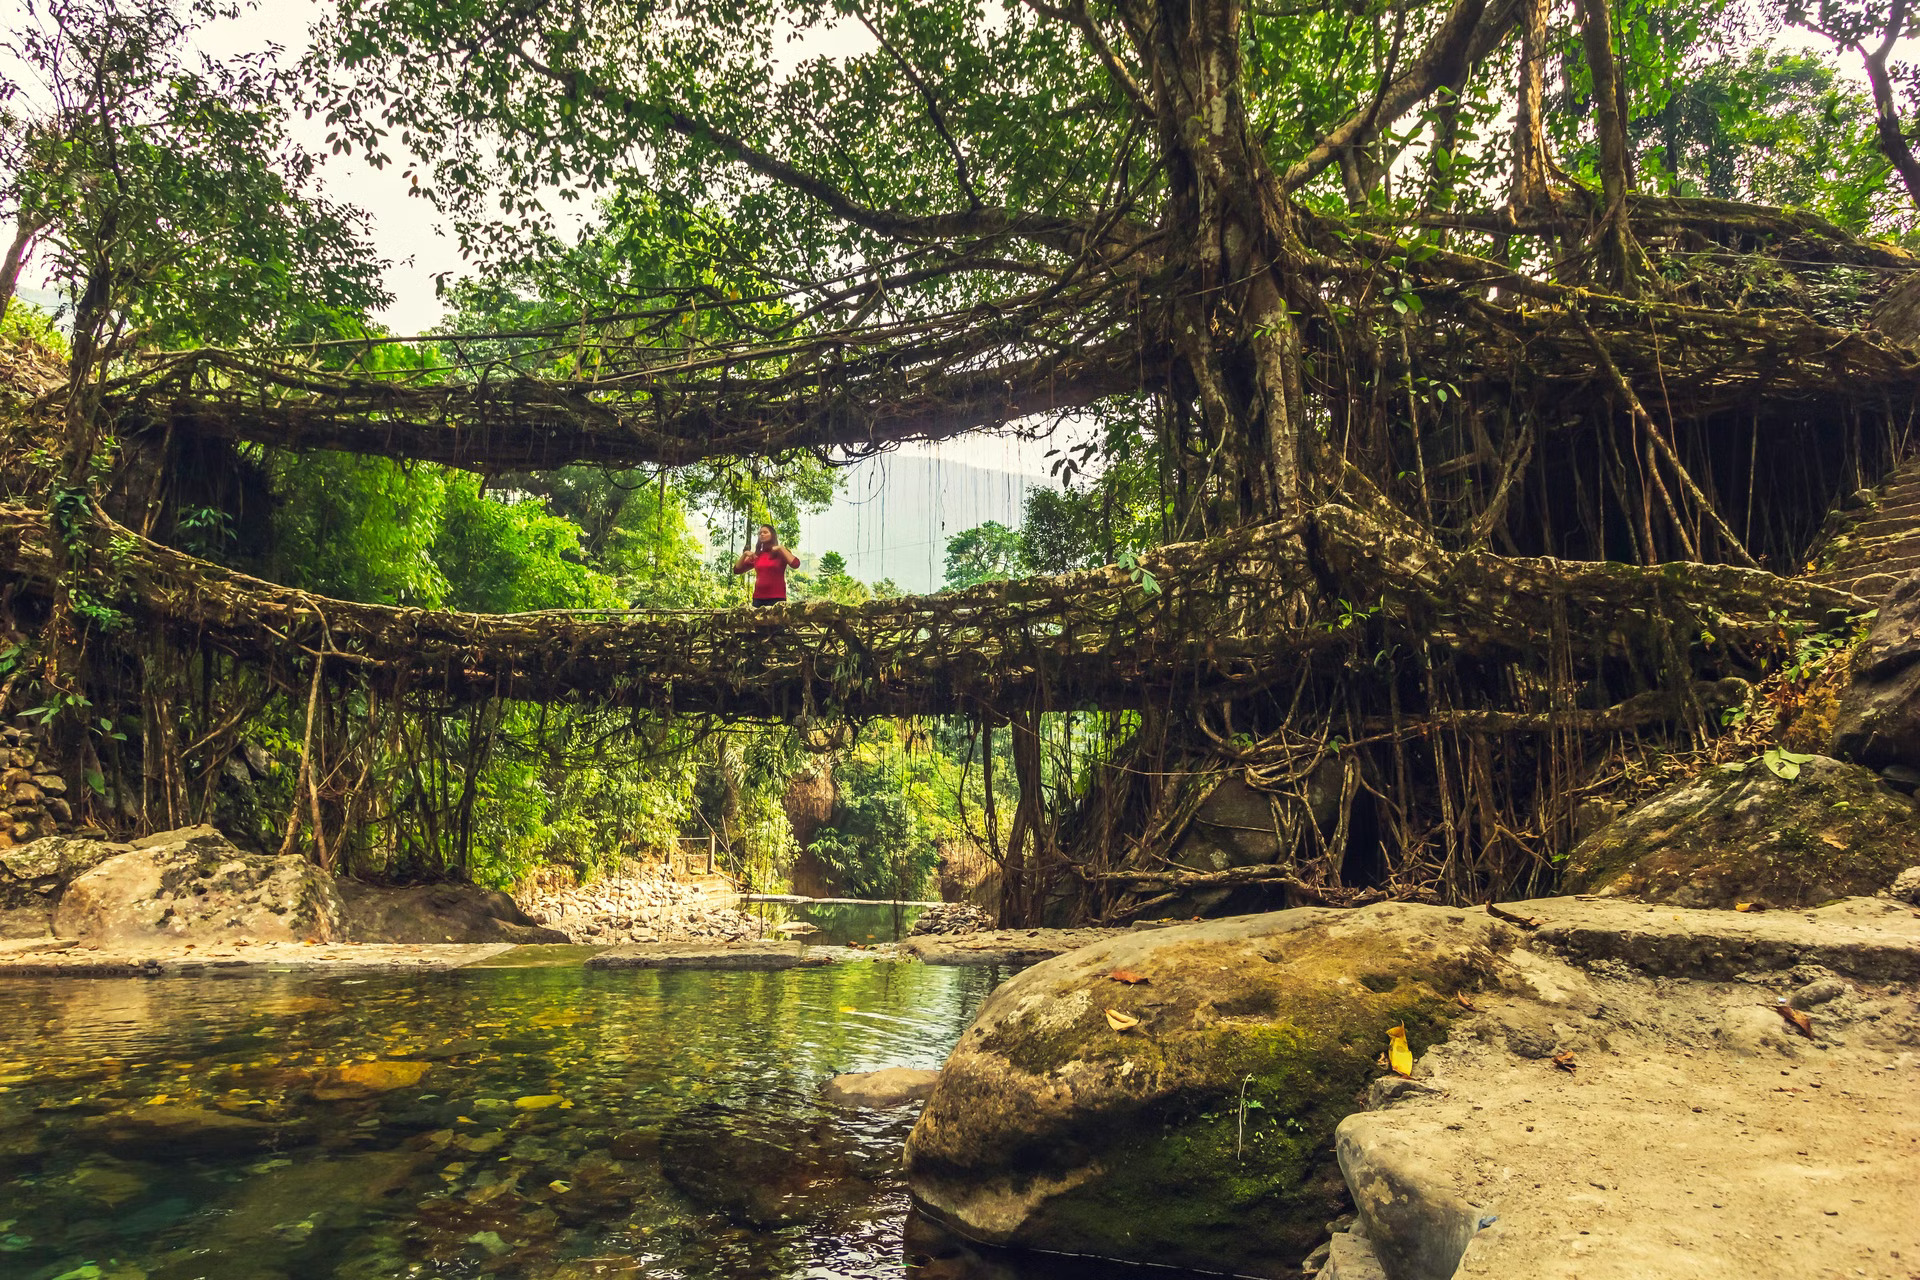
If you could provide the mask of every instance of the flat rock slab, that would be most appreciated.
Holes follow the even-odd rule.
[[[459,968],[513,949],[512,944],[313,944],[266,943],[251,945],[226,944],[206,947],[154,946],[93,947],[70,940],[38,940],[36,944],[0,945],[0,976],[159,976],[203,974],[207,972],[338,971],[386,970],[391,971],[445,970]]]
[[[899,1067],[890,1067],[868,1072],[846,1073],[833,1077],[822,1087],[821,1098],[831,1104],[853,1109],[889,1109],[924,1101],[932,1092],[939,1078],[939,1071]]]
[[[564,943],[566,944],[527,944],[515,945],[465,966],[471,968],[571,968],[584,967],[588,961],[609,949],[606,945]]]
[[[1419,1153],[1421,1167],[1438,1175],[1428,1194],[1470,1203],[1495,1221],[1472,1237],[1455,1273],[1463,1280],[1632,1280],[1671,1275],[1697,1280],[1846,1276],[1907,1280],[1918,1271],[1911,1186],[1916,1151],[1920,1151],[1920,1064],[1913,1053],[1881,1042],[1819,1047],[1793,1036],[1762,1046],[1765,1012],[1745,989],[1721,992],[1719,1002],[1682,1000],[1676,1012],[1691,1021],[1705,1013],[1694,1048],[1612,1018],[1591,1022],[1571,1073],[1542,1059],[1517,1065],[1499,1049],[1446,1055],[1438,1064],[1444,1096],[1410,1098],[1386,1110],[1352,1117],[1342,1126],[1342,1143],[1381,1144]],[[1715,1020],[1733,1029],[1724,1043],[1715,1044]],[[1602,1027],[1608,1050],[1590,1035]]]
[[[1105,941],[1128,931],[1108,928],[1081,928],[1075,929],[1001,930],[942,935],[909,936],[898,944],[900,952],[930,964],[953,965],[1002,964],[1030,964],[1082,947]]]
[[[1718,980],[1812,963],[1849,977],[1869,980],[1920,981],[1920,912],[1891,899],[1851,898],[1814,909],[1747,912],[1684,909],[1591,897],[1562,897],[1501,904],[1503,913],[1539,921],[1539,927],[1528,932],[1528,945],[1557,950],[1578,963],[1613,961],[1649,975]]]
[[[828,965],[860,954],[845,948],[811,947],[795,942],[763,941],[736,943],[644,943],[612,947],[586,961],[586,968],[599,969],[651,968],[773,970]]]
[[[1901,1280],[1920,1275],[1910,1182],[1920,1142],[1920,1004],[1912,976],[1920,951],[1920,921],[1903,903],[1855,898],[1807,912],[1654,911],[1617,900],[1548,899],[1502,905],[1505,913],[1539,920],[1512,955],[1519,981],[1474,996],[1475,1013],[1419,1060],[1407,1088],[1372,1090],[1377,1108],[1348,1117],[1338,1128],[1339,1155],[1368,1240],[1345,1242],[1348,1255],[1375,1253],[1400,1280],[1631,1280],[1660,1275],[1702,1280],[1855,1276]],[[1782,1004],[1807,1013],[1805,1032],[1780,1012]]]

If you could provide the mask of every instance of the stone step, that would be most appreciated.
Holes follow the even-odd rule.
[[[1913,567],[1920,567],[1920,546],[1886,548],[1879,554],[1845,560],[1835,566],[1828,572],[1852,576],[1869,572],[1878,573],[1897,573]]]
[[[1828,571],[1837,571],[1848,567],[1874,568],[1884,566],[1895,560],[1905,560],[1920,557],[1920,536],[1905,538],[1888,539],[1862,546],[1850,547],[1836,553]]]
[[[1828,568],[1835,569],[1853,566],[1872,566],[1893,557],[1920,553],[1920,529],[1913,533],[1851,544],[1834,552]]]
[[[1829,574],[1874,571],[1889,571],[1894,564],[1920,560],[1920,539],[1890,543],[1868,549],[1867,554],[1846,554],[1838,556],[1824,572]]]
[[[1884,536],[1888,533],[1909,530],[1920,527],[1920,507],[1911,512],[1888,514],[1877,514],[1855,525],[1848,533],[1853,538]]]
[[[1870,564],[1814,579],[1824,587],[1838,587],[1859,596],[1859,584],[1866,580],[1876,584],[1876,592],[1885,593],[1892,590],[1894,584],[1915,570],[1920,570],[1920,560],[1906,564]]]
[[[1848,592],[1870,602],[1877,602],[1896,586],[1905,575],[1875,573],[1852,579],[1823,580],[1819,584]]]
[[[1920,503],[1914,503],[1910,509],[1892,510],[1879,510],[1849,530],[1853,537],[1879,537],[1883,533],[1895,530],[1908,530],[1920,525]]]
[[[1871,508],[1858,512],[1858,521],[1844,532],[1842,545],[1815,549],[1814,558],[1827,560],[1826,568],[1805,575],[1815,583],[1844,590],[1868,600],[1878,600],[1908,573],[1920,569],[1920,458],[1899,465],[1874,489],[1875,501]]]
[[[1916,568],[1920,568],[1920,557],[1910,556],[1886,557],[1869,563],[1838,565],[1816,576],[1813,580],[1824,583],[1855,580],[1867,577],[1900,577]]]

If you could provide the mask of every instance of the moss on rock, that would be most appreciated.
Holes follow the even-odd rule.
[[[1303,909],[1129,935],[1056,958],[1015,978],[994,995],[953,1054],[907,1148],[910,1183],[924,1210],[973,1236],[996,1243],[1254,1275],[1293,1274],[1346,1198],[1331,1146],[1334,1126],[1359,1106],[1393,1026],[1404,1025],[1416,1055],[1441,1038],[1462,1007],[1454,997],[1483,983],[1495,966],[1500,934],[1484,917],[1444,908],[1384,905],[1351,912]],[[1108,1009],[1140,1020],[1123,1032],[1109,1025]],[[1141,985],[1113,981],[1115,968],[1147,976]]]
[[[1729,908],[1743,901],[1776,908],[1806,907],[1843,896],[1872,894],[1886,887],[1903,868],[1920,863],[1920,804],[1891,790],[1870,770],[1817,755],[1792,778],[1780,778],[1760,760],[1722,766],[1664,792],[1603,828],[1578,845],[1568,860],[1565,885],[1570,891],[1628,895],[1690,907]]]

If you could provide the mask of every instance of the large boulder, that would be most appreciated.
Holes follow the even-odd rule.
[[[78,836],[51,836],[0,851],[0,906],[11,907],[29,906],[55,899],[73,879],[109,858],[129,850],[129,845]]]
[[[1342,765],[1331,756],[1307,775],[1301,795],[1282,795],[1258,789],[1239,776],[1229,775],[1219,781],[1199,804],[1171,852],[1171,861],[1176,865],[1207,873],[1282,862],[1303,839],[1312,842],[1306,828],[1312,824],[1329,833],[1337,824],[1342,797]],[[1285,892],[1269,885],[1190,889],[1166,898],[1143,914],[1142,919],[1176,919],[1256,912],[1290,904]]]
[[[906,1165],[914,1198],[924,1213],[979,1242],[1256,1276],[1293,1275],[1347,1201],[1332,1142],[1337,1122],[1361,1106],[1393,1027],[1402,1026],[1416,1055],[1435,1042],[1467,1007],[1457,997],[1499,975],[1513,935],[1483,913],[1386,903],[1354,911],[1308,908],[1126,934],[1040,963],[999,987],[955,1049],[907,1145]]]
[[[336,886],[341,898],[345,938],[355,943],[564,943],[570,940],[566,932],[538,924],[505,893],[467,884],[450,883],[407,886],[379,886],[343,879]]]
[[[1832,753],[1876,769],[1897,765],[1920,770],[1920,574],[1911,574],[1895,586],[1881,604],[1868,638],[1852,655],[1850,682],[1841,696],[1834,724]]]
[[[1276,797],[1253,788],[1239,777],[1228,777],[1215,786],[1198,808],[1176,849],[1175,861],[1205,872],[1273,862],[1286,851]]]
[[[61,897],[52,923],[57,934],[96,943],[215,942],[248,939],[260,942],[335,940],[341,938],[341,902],[332,879],[301,857],[252,854],[238,849],[212,828],[202,826],[148,836],[73,879]]]
[[[1763,760],[1724,765],[1664,792],[1580,842],[1568,859],[1565,884],[1568,891],[1631,896],[1688,907],[1729,908],[1747,902],[1774,908],[1805,907],[1845,896],[1870,895],[1887,887],[1901,870],[1920,861],[1920,804],[1890,789],[1868,769],[1818,755],[1798,765],[1796,776],[1781,777]]]
[[[49,932],[57,900],[72,880],[110,857],[127,851],[127,845],[75,836],[50,836],[11,848],[0,849],[0,939],[42,936]]]
[[[802,1103],[789,1110],[745,1108],[704,1102],[676,1115],[663,1126],[659,1143],[659,1164],[666,1179],[700,1209],[719,1213],[735,1223],[769,1229],[804,1223],[870,1202],[890,1161],[880,1156],[879,1148],[840,1128],[831,1116],[807,1114]]]

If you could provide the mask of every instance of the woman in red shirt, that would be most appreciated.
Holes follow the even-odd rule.
[[[752,570],[755,574],[753,605],[759,607],[782,604],[787,597],[786,574],[789,568],[799,567],[800,559],[796,554],[779,544],[775,530],[771,525],[763,524],[757,528],[757,541],[744,552],[734,565],[733,574],[740,575]]]

